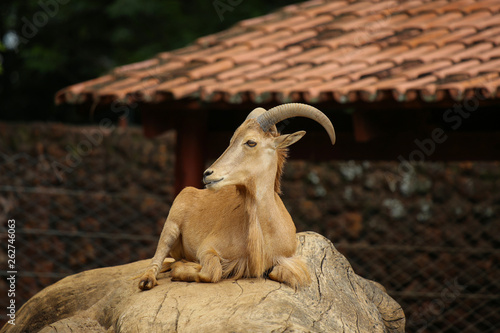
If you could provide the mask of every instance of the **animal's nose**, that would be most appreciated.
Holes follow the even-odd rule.
[[[203,174],[204,177],[207,177],[213,174],[213,171],[211,170],[206,170]]]

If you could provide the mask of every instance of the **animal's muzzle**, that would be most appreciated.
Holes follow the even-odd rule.
[[[223,180],[225,178],[215,179],[209,179],[209,175],[210,176],[214,173],[213,170],[206,170],[203,174],[203,183],[207,186],[209,186],[219,182]]]

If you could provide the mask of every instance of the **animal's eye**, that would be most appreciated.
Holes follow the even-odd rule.
[[[249,146],[250,147],[255,147],[257,144],[258,143],[252,140],[248,140],[245,144]]]

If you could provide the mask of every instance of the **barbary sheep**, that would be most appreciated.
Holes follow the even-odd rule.
[[[312,106],[296,103],[290,103],[275,107],[266,112],[262,107],[254,109],[232,137],[228,149],[202,174],[206,189],[184,188],[174,201],[162,231],[155,255],[144,274],[140,277],[139,288],[145,290],[153,288],[157,283],[157,276],[167,255],[177,260],[163,267],[163,270],[171,269],[172,280],[203,282],[217,282],[225,278],[268,277],[273,280],[285,283],[294,288],[308,285],[311,280],[306,264],[296,253],[296,229],[291,217],[280,198],[280,182],[288,147],[303,137],[305,131],[282,135],[277,134],[276,124],[288,118],[299,116],[311,118],[320,123],[327,131],[333,145],[335,141],[335,132],[330,120],[320,111]]]

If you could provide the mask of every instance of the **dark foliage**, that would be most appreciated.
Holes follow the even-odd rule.
[[[237,0],[196,1],[150,0],[146,1],[128,0],[101,1],[95,0],[74,1],[68,0],[31,0],[23,1],[5,0],[0,3],[0,69],[3,68],[0,78],[0,119],[13,120],[61,120],[61,111],[68,111],[56,108],[53,101],[55,92],[63,87],[96,77],[109,71],[116,66],[146,59],[158,53],[182,47],[199,37],[225,29],[243,19],[261,15],[296,1],[274,0],[270,1],[258,0],[249,1]]]

